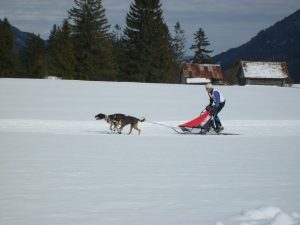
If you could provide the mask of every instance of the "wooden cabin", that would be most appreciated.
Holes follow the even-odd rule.
[[[285,84],[289,76],[288,75],[288,71],[286,62],[263,62],[245,61],[241,61],[239,67],[237,75],[239,82],[240,85],[268,85],[285,86]]]
[[[205,84],[210,82],[213,80],[217,82],[223,79],[223,76],[221,70],[221,66],[218,64],[201,64],[187,63],[183,63],[180,77],[181,83],[186,84]]]

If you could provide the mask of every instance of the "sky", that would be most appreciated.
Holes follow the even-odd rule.
[[[211,56],[218,54],[240,45],[248,41],[260,31],[267,28],[277,22],[288,16],[300,8],[300,0],[161,0],[164,13],[164,19],[169,28],[170,32],[173,33],[175,24],[178,21],[185,32],[186,41],[186,53],[191,56],[193,53],[189,48],[194,42],[194,33],[201,27],[205,32],[210,44],[209,50],[214,50]],[[0,18],[8,18],[11,24],[23,31],[32,32],[39,35],[44,39],[48,39],[50,31],[54,24],[61,25],[63,19],[67,17],[67,11],[74,6],[74,0],[0,0]],[[105,9],[108,20],[112,27],[118,24],[125,29],[125,19],[128,12],[131,0],[103,0],[103,4]]]

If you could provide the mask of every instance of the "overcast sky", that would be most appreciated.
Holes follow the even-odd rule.
[[[193,34],[201,27],[205,32],[211,44],[210,49],[214,50],[214,55],[244,43],[259,32],[291,14],[300,8],[300,0],[162,0],[164,13],[164,19],[172,33],[175,24],[178,20],[185,32],[187,40],[187,50],[193,43]],[[67,17],[67,12],[74,4],[74,0],[0,0],[0,18],[7,17],[11,24],[23,31],[33,32],[36,34],[40,34],[42,38],[47,39],[54,24],[60,25],[63,19]],[[106,15],[112,27],[116,24],[121,25],[124,29],[126,15],[129,10],[130,0],[103,0],[103,4],[106,10]],[[190,50],[186,51],[191,54]]]

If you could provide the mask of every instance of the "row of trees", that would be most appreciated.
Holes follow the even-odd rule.
[[[10,25],[7,19],[3,19],[5,20],[3,21],[0,20],[0,76],[3,77],[4,75],[9,76],[13,75],[12,73],[16,72],[17,56],[15,53],[15,45],[14,36]]]
[[[54,25],[47,44],[38,36],[33,36],[27,40],[23,51],[18,53],[14,45],[14,39],[9,22],[5,19],[0,22],[0,76],[24,76],[28,74],[32,77],[40,78],[46,75],[54,75],[66,79],[126,81],[151,82],[178,82],[180,66],[184,60],[186,46],[185,34],[178,21],[174,29],[174,37],[172,37],[163,18],[162,5],[159,0],[134,0],[126,17],[126,26],[124,30],[117,24],[110,33],[110,26],[106,17],[104,8],[101,0],[74,0],[75,4],[68,12],[68,19],[64,20],[61,26]],[[210,44],[203,30],[200,28],[195,34],[195,44],[190,47],[195,51],[194,63],[207,63],[211,61],[207,48]]]

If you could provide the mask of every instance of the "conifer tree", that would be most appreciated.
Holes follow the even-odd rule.
[[[74,45],[77,63],[76,68],[77,79],[96,80],[115,80],[115,71],[111,46],[112,44],[110,35],[108,31],[110,26],[109,25],[105,15],[105,10],[102,5],[102,0],[74,0],[75,6],[69,10],[69,18],[71,19],[72,37],[74,41]]]
[[[13,34],[11,26],[6,17],[4,20],[0,20],[0,77],[10,77],[15,75],[17,71],[16,72],[17,62],[17,57],[15,53],[15,41],[14,34]]]
[[[116,66],[117,73],[116,78],[117,81],[129,81],[125,79],[126,76],[124,72],[125,70],[125,66],[127,62],[127,59],[124,53],[126,48],[124,44],[124,39],[121,26],[117,24],[118,25],[115,25],[112,35],[113,39],[113,53],[114,59]]]
[[[71,33],[70,26],[66,18],[63,22],[62,27],[57,27],[55,24],[49,38],[48,46],[50,70],[50,74],[58,76],[64,79],[75,79],[75,69],[76,61],[71,38]]]
[[[176,65],[174,53],[172,47],[172,40],[168,28],[163,19],[163,14],[162,5],[159,0],[134,0],[130,6],[130,10],[126,18],[126,27],[124,33],[124,37],[126,45],[126,52],[125,52],[127,63],[125,74],[128,76],[124,79],[143,82],[174,82],[176,78]]]
[[[201,28],[199,28],[199,29],[194,35],[195,44],[191,46],[190,50],[195,50],[195,54],[193,59],[193,63],[212,63],[212,58],[208,55],[214,51],[210,50],[207,50],[207,48],[210,44],[210,43],[207,38],[203,29]]]
[[[49,72],[52,76],[53,75],[57,76],[58,72],[56,69],[55,65],[55,61],[57,48],[57,42],[58,30],[59,28],[55,23],[51,31],[48,39],[47,52],[47,60],[49,67]]]
[[[178,21],[174,27],[175,35],[173,39],[173,46],[176,58],[177,64],[180,66],[183,61],[184,61],[185,53],[185,48],[186,40],[184,31],[181,27],[180,23]]]
[[[30,77],[33,78],[44,78],[45,75],[47,75],[47,67],[46,54],[46,50],[44,41],[40,38],[40,36],[33,35],[33,36],[26,40],[24,51],[22,57],[22,61],[24,68],[25,75]]]

